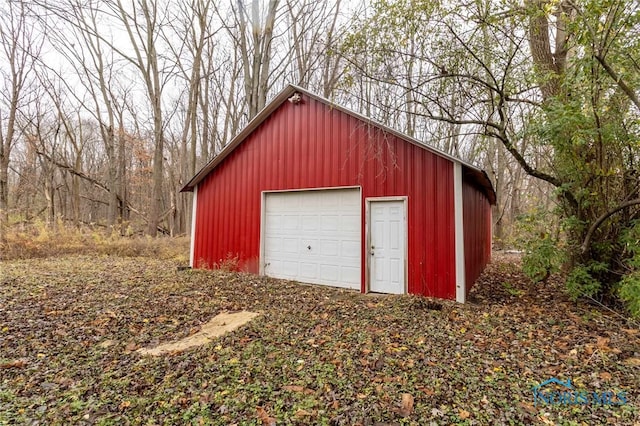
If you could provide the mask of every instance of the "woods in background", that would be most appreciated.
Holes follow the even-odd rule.
[[[269,96],[292,81],[330,96],[342,71],[339,58],[331,52],[357,9],[344,10],[339,2],[317,4],[308,0],[231,2],[222,5],[209,0],[195,0],[187,2],[140,0],[131,2],[70,0],[53,2],[2,1],[1,18],[3,88],[0,113],[1,156],[0,161],[0,206],[3,234],[9,225],[30,223],[40,218],[55,227],[58,223],[74,226],[87,225],[105,227],[110,232],[179,235],[188,231],[191,205],[190,195],[177,193],[183,184],[227,143],[265,104]]]
[[[45,220],[49,225],[104,227],[108,232],[178,235],[188,233],[192,195],[177,193],[183,184],[221,149],[286,83],[298,84],[487,170],[499,196],[493,219],[496,246],[520,244],[528,253],[524,266],[534,280],[541,281],[565,265],[572,294],[606,297],[619,292],[627,301],[640,300],[639,166],[640,156],[640,15],[637,0],[517,1],[475,0],[467,3],[406,0],[363,2],[292,0],[187,0],[114,0],[2,1],[0,25],[2,88],[0,96],[0,238],[11,228]]]

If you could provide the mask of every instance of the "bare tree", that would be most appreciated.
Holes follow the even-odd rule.
[[[98,23],[100,11],[96,2],[82,3],[76,0],[71,0],[59,9],[49,6],[48,10],[53,11],[57,16],[70,25],[60,29],[56,22],[49,24],[49,38],[73,69],[85,91],[79,92],[70,86],[68,92],[74,97],[76,102],[99,123],[100,133],[106,154],[108,171],[107,184],[109,188],[108,196],[107,225],[108,233],[115,226],[118,215],[118,193],[117,188],[118,164],[116,157],[114,98],[112,92],[114,81],[113,63],[108,56],[110,52],[109,45],[102,40]],[[49,73],[55,74],[55,79],[63,84],[66,80],[64,76],[50,69]],[[70,31],[79,44],[70,44],[66,41]],[[85,93],[89,95],[90,103],[84,99]],[[63,107],[56,103],[60,109]]]
[[[325,97],[330,97],[337,85],[338,81],[344,70],[344,63],[335,50],[338,43],[348,30],[348,26],[344,25],[346,19],[342,19],[343,5],[341,0],[321,2],[310,0],[287,0],[284,20],[288,28],[287,35],[288,44],[283,63],[290,71],[283,76],[288,80],[318,92]]]
[[[231,6],[232,16],[235,22],[235,27],[228,27],[229,33],[234,41],[234,45],[239,52],[241,57],[246,101],[248,112],[248,119],[252,118],[266,105],[267,95],[270,88],[270,71],[272,56],[272,45],[274,37],[274,29],[279,0],[268,0],[266,10],[262,10],[260,0],[252,0],[249,10],[245,4],[244,0],[236,0],[236,4]]]
[[[33,68],[34,58],[38,56],[42,41],[38,39],[34,30],[33,23],[29,21],[26,7],[24,2],[12,1],[2,5],[0,12],[0,41],[2,45],[1,56],[4,66],[0,66],[0,71],[3,77],[3,88],[0,92],[0,99],[2,103],[0,110],[0,242],[4,241],[9,218],[8,173],[11,153],[17,138],[17,122],[20,109],[25,104],[24,91],[28,75]]]
[[[178,170],[169,169],[171,218],[169,228],[172,235],[176,232],[182,233],[186,231],[191,204],[188,199],[191,195],[182,194],[179,204],[176,195],[182,184],[195,174],[197,165],[197,154],[199,146],[199,138],[204,139],[201,146],[208,147],[209,116],[207,111],[201,114],[202,130],[199,123],[200,102],[207,109],[209,101],[207,73],[211,72],[213,64],[212,57],[215,32],[210,26],[212,4],[211,0],[192,0],[181,5],[175,17],[171,32],[162,32],[175,60],[179,76],[185,83],[185,90],[183,96],[186,100],[184,110],[178,155],[174,164],[178,164]],[[174,43],[177,39],[181,43]]]
[[[19,145],[22,163],[14,168],[16,186],[24,187],[29,180],[24,173],[34,173],[42,187],[55,188],[52,192],[36,191],[24,198],[26,217],[33,218],[33,208],[45,207],[52,220],[63,215],[77,223],[91,223],[111,229],[120,221],[120,232],[124,234],[129,220],[137,230],[144,226],[150,235],[158,232],[183,233],[188,223],[190,204],[188,197],[176,197],[177,189],[228,142],[266,103],[271,92],[291,82],[301,84],[331,97],[346,64],[332,46],[345,32],[342,0],[318,3],[309,0],[231,1],[225,4],[209,0],[190,0],[181,3],[170,0],[65,0],[57,2],[34,0],[27,3],[12,2],[12,6],[25,5],[30,16],[41,27],[45,42],[56,51],[56,62],[40,57],[33,75],[44,89],[37,115],[29,113],[34,122],[20,124],[30,142]],[[0,114],[0,121],[6,122],[4,110]],[[16,108],[17,117],[27,112]]]
[[[161,27],[164,23],[166,6],[158,0],[137,0],[131,3],[131,9],[126,8],[121,0],[112,0],[107,3],[109,8],[118,16],[126,31],[133,53],[130,55],[112,44],[112,48],[137,69],[143,81],[150,106],[153,123],[153,140],[154,144],[151,205],[149,207],[147,234],[155,237],[157,234],[163,207],[164,151],[164,127],[162,97],[166,79],[170,74],[170,69],[165,69],[162,59],[158,51],[158,40]]]

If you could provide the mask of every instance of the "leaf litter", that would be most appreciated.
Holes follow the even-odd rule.
[[[639,424],[640,347],[637,326],[599,307],[570,301],[563,293],[560,277],[552,277],[545,286],[534,286],[521,275],[516,257],[497,257],[477,282],[466,305],[412,296],[368,296],[348,291],[223,271],[177,271],[179,264],[157,259],[71,256],[55,259],[2,262],[0,281],[0,424],[319,424],[342,425],[407,424]],[[570,379],[578,390],[626,392],[627,405],[535,406],[532,388],[550,378]],[[164,356],[142,356],[137,350],[197,335],[211,318],[223,312],[245,311],[262,312],[254,320],[203,345]]]

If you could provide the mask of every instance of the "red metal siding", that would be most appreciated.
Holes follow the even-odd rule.
[[[362,217],[365,217],[365,197],[408,196],[408,289],[410,293],[451,299],[455,298],[455,274],[453,165],[451,161],[376,128],[361,120],[303,95],[303,102],[297,105],[285,102],[277,109],[198,185],[198,199],[194,248],[194,267],[213,267],[231,259],[237,259],[239,269],[255,273],[259,272],[261,191],[324,187],[360,186],[362,190]],[[366,256],[362,255],[362,287],[364,291]],[[365,220],[362,222],[362,253],[365,253]]]
[[[463,217],[464,225],[463,229],[464,237],[465,271],[466,289],[467,293],[472,287],[491,257],[491,206],[485,194],[470,182],[466,179],[463,179]]]

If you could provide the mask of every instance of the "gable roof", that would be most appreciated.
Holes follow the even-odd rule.
[[[490,180],[485,172],[481,169],[434,147],[428,145],[414,138],[375,121],[370,118],[342,106],[338,105],[327,99],[312,93],[298,86],[289,84],[273,99],[225,146],[223,150],[190,179],[179,192],[190,192],[234,150],[277,109],[293,95],[298,92],[341,112],[371,124],[390,134],[394,135],[403,140],[463,166],[463,173],[471,178],[486,194],[491,204],[496,204],[496,195]]]

